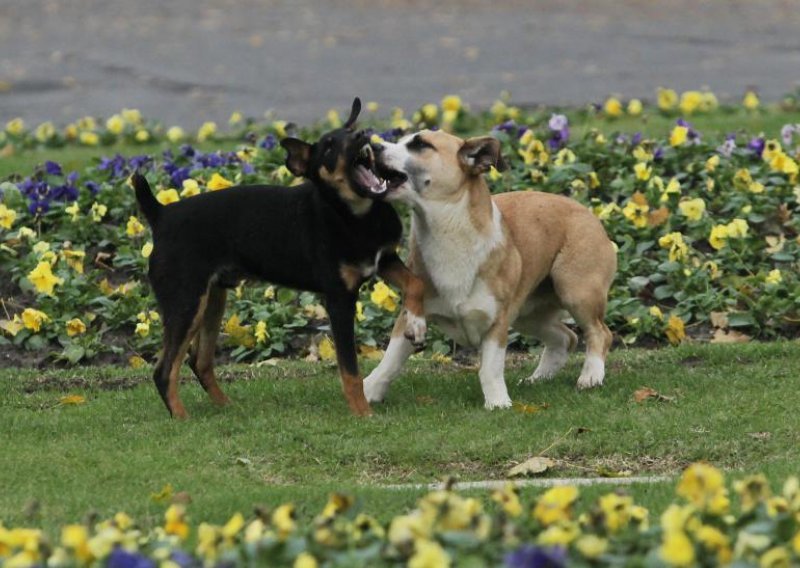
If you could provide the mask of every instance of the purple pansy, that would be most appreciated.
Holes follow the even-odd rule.
[[[560,568],[566,566],[566,550],[560,547],[548,548],[540,547],[532,545],[524,545],[515,551],[506,555],[505,560],[505,565],[510,568]]]
[[[717,152],[721,155],[727,158],[730,158],[737,147],[736,144],[736,134],[728,134],[723,144],[717,147]]]
[[[794,134],[797,130],[797,125],[789,124],[785,124],[781,129],[781,136],[783,143],[788,146],[792,143],[792,141]]]
[[[277,143],[277,139],[274,135],[270,133],[265,136],[265,137],[258,145],[262,148],[266,150],[271,150],[276,147]]]
[[[753,137],[750,141],[746,147],[759,157],[762,155],[765,145],[765,141],[763,137]]]
[[[127,551],[121,548],[115,548],[108,557],[106,564],[106,568],[156,568],[156,563],[152,560],[140,554]]]
[[[49,175],[62,175],[62,170],[61,165],[57,163],[52,161],[46,161],[44,166],[45,168],[45,172]]]

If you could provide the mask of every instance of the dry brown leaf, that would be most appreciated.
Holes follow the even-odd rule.
[[[436,401],[433,397],[422,395],[416,397],[416,401],[418,404],[427,405],[431,405],[436,403]]]
[[[743,343],[751,341],[751,337],[735,330],[730,330],[726,331],[722,329],[716,329],[710,343]]]
[[[512,402],[512,409],[517,412],[525,414],[534,414],[546,409],[549,407],[549,404],[544,403],[539,405],[533,404],[528,404],[517,402]]]
[[[723,328],[727,327],[729,322],[728,317],[726,312],[713,312],[713,310],[710,314],[710,320],[713,327],[718,328]]]
[[[675,402],[676,398],[673,396],[666,396],[649,387],[642,387],[635,391],[633,397],[636,403],[641,403],[649,399],[654,399],[660,402]]]
[[[556,462],[550,458],[538,456],[535,456],[515,466],[509,470],[508,475],[510,477],[533,475],[541,474],[554,467]]]
[[[749,436],[755,439],[762,440],[766,440],[770,439],[771,435],[771,433],[766,431],[762,432],[754,432],[748,433],[748,437]]]
[[[648,212],[648,225],[651,227],[656,227],[666,222],[670,215],[669,209],[663,206],[658,209]]]
[[[770,254],[774,254],[781,251],[784,247],[786,240],[783,234],[779,235],[780,236],[769,235],[764,238],[768,246],[764,251]]]

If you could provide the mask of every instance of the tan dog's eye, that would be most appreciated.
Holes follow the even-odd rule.
[[[407,143],[408,150],[416,152],[420,152],[426,149],[430,149],[435,150],[434,146],[417,135],[412,138],[412,140]]]

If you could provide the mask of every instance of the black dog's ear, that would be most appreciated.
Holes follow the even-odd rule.
[[[280,141],[281,146],[287,151],[286,166],[295,176],[302,177],[306,175],[310,159],[312,146],[304,141],[294,138],[285,138]]]
[[[500,141],[492,137],[486,136],[467,139],[459,150],[458,155],[459,160],[463,168],[468,172],[474,175],[478,175],[487,172],[493,166],[499,171],[504,171],[508,168],[501,154],[501,146]]]
[[[359,97],[356,97],[353,102],[350,115],[342,128],[351,129],[360,113],[361,109],[361,102]]]

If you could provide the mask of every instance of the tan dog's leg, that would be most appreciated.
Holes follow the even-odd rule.
[[[612,341],[612,333],[603,321],[605,312],[606,302],[605,292],[589,287],[569,294],[563,299],[566,307],[582,330],[586,341],[586,358],[576,385],[580,390],[602,385],[605,374],[605,360]]]
[[[555,302],[549,302],[536,309],[531,313],[517,319],[514,323],[514,328],[525,334],[529,334],[543,342],[544,348],[537,367],[531,376],[522,381],[532,383],[553,378],[567,362],[570,353],[577,343],[577,335],[560,321],[561,307]]]
[[[508,408],[513,404],[508,394],[504,376],[505,357],[508,338],[508,323],[505,317],[501,315],[484,338],[481,347],[481,366],[479,372],[480,383],[484,396],[486,409]]]
[[[196,336],[190,353],[189,364],[201,385],[215,404],[222,405],[228,404],[230,400],[219,387],[214,370],[214,360],[216,343],[225,309],[226,290],[220,287],[212,286],[209,292],[206,308],[200,327]]]
[[[363,382],[365,397],[370,402],[382,402],[391,384],[400,372],[407,359],[414,353],[414,347],[409,339],[405,336],[407,311],[403,311],[397,319],[394,325],[390,341],[384,356],[379,364]]]

